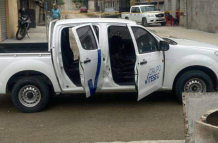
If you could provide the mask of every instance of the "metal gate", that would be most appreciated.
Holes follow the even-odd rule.
[[[2,40],[5,40],[7,37],[7,27],[6,12],[6,2],[5,1],[7,0],[0,0],[0,12],[1,26],[1,33],[0,33],[2,37]]]

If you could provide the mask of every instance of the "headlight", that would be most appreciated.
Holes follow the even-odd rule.
[[[218,51],[217,51],[213,53],[216,54],[214,55],[218,56]]]
[[[154,17],[156,15],[148,15],[148,17]]]

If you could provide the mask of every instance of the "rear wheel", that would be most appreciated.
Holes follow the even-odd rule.
[[[212,92],[214,91],[213,87],[213,83],[210,77],[205,73],[201,71],[197,70],[192,70],[194,71],[189,71],[184,73],[180,76],[176,82],[175,87],[174,89],[176,94],[180,101],[182,101],[182,92],[192,92],[197,93]]]
[[[40,79],[32,77],[28,77],[18,81],[14,86],[12,90],[12,94],[11,95],[12,101],[16,108],[17,108],[23,112],[30,113],[37,112],[43,110],[46,106],[48,102],[50,94],[49,93],[49,89],[46,83]]]
[[[147,20],[148,19],[144,18],[142,20],[142,25],[146,27],[150,25],[147,23]]]

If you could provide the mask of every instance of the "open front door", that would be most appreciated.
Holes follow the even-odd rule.
[[[136,53],[135,77],[136,86],[138,93],[138,100],[139,100],[145,97],[155,91],[156,91],[162,87],[163,80],[164,66],[164,60],[163,51],[158,51],[159,41],[143,27],[141,26],[134,26],[128,25],[133,41]]]
[[[99,49],[99,46],[96,35],[91,24],[87,24],[78,26],[72,28],[73,33],[75,37],[79,50],[79,56],[80,74],[82,86],[84,87],[86,93],[86,97],[88,97],[92,95],[96,92],[96,90],[102,87],[100,84],[102,84],[103,76],[101,73],[101,65],[102,61],[101,54],[101,49]]]

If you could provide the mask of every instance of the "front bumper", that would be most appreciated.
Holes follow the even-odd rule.
[[[148,19],[147,17],[147,21],[149,24],[156,23],[161,23],[166,22],[165,17],[159,17],[161,18],[157,17],[149,17]]]
[[[102,14],[101,17],[104,18],[120,18],[121,16],[121,14],[110,14],[112,15],[108,14]]]

